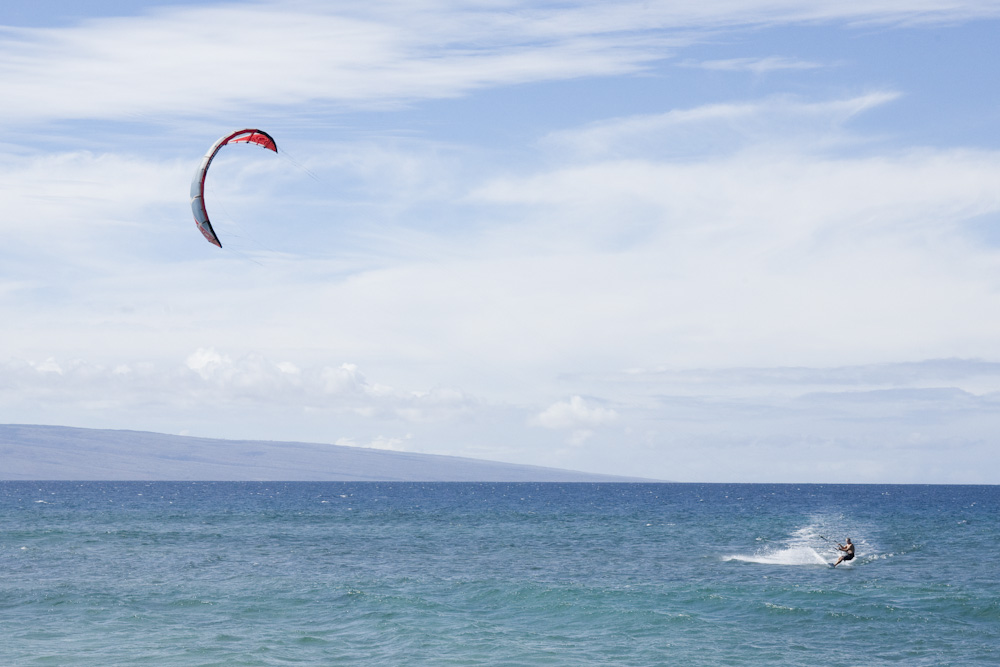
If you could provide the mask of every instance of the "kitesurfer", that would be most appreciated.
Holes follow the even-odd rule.
[[[832,566],[835,567],[842,562],[849,561],[855,557],[855,547],[849,536],[846,540],[846,545],[838,544],[838,550],[844,552]]]

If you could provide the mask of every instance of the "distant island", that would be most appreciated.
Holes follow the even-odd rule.
[[[645,482],[657,481],[448,456],[420,454],[313,443],[215,439],[125,430],[109,430],[37,425],[0,425],[0,480],[76,480],[234,481],[401,481],[424,482]]]

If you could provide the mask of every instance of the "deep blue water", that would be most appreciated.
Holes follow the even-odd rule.
[[[816,664],[1000,665],[1000,570],[995,559],[1000,537],[1000,486],[874,486],[625,484],[186,483],[0,482],[0,665],[691,665]],[[842,542],[849,535],[858,546],[858,558],[833,570],[823,563],[836,559],[830,539]]]

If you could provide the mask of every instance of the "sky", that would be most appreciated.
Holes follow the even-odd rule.
[[[457,456],[685,482],[1000,483],[1000,58],[1000,2],[984,0],[708,0],[703,2],[456,0],[187,2],[12,0],[0,11],[0,422],[126,429],[233,439],[292,440]],[[205,201],[223,249],[205,242],[190,214],[189,181],[212,142],[239,128],[261,128],[276,138],[278,155],[247,144],[224,147],[208,171]]]

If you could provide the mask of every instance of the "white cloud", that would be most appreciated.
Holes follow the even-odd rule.
[[[641,39],[637,49],[621,39],[601,40],[588,35],[595,27],[586,22],[574,29],[542,17],[522,17],[460,5],[419,7],[403,4],[376,6],[370,12],[354,7],[331,11],[322,6],[257,3],[193,8],[161,9],[145,17],[92,20],[73,28],[9,30],[0,44],[0,81],[6,93],[0,102],[0,114],[9,120],[30,121],[51,118],[130,118],[169,113],[192,117],[233,110],[249,103],[270,106],[294,106],[321,99],[348,106],[382,104],[415,98],[449,97],[480,86],[631,71],[660,55]]]
[[[748,146],[793,147],[794,151],[818,145],[827,147],[836,140],[845,141],[841,129],[854,116],[900,98],[899,92],[878,91],[854,97],[818,102],[787,96],[777,96],[764,100],[735,103],[721,103],[654,114],[645,114],[594,122],[586,126],[553,132],[542,140],[543,145],[590,159],[613,157],[642,157],[690,160],[695,155],[703,156],[714,152],[733,153]]]
[[[538,409],[517,428],[512,416],[525,413],[484,401],[470,403],[467,396],[455,391],[397,392],[375,396],[329,396],[320,382],[324,368],[302,368],[303,384],[274,387],[261,371],[270,365],[253,358],[235,360],[219,351],[199,350],[172,369],[134,363],[130,373],[77,361],[11,362],[0,366],[0,399],[8,421],[32,422],[54,410],[75,425],[158,430],[136,415],[152,407],[167,408],[169,424],[194,424],[193,434],[262,439],[301,439],[372,448],[468,455],[471,446],[511,460],[616,472],[665,479],[716,481],[919,481],[929,468],[954,481],[990,481],[986,471],[996,458],[991,435],[999,427],[1000,375],[994,363],[959,360],[836,368],[777,368],[679,369],[574,379],[576,387],[592,385],[615,398],[615,408],[579,394]],[[393,411],[420,405],[422,400],[452,408],[434,420],[396,422]],[[572,447],[553,450],[530,431],[556,431]],[[235,418],[245,420],[241,427],[214,428]],[[214,370],[206,380],[189,367]],[[291,402],[304,410],[296,417],[287,408]],[[846,458],[857,465],[841,465]]]
[[[324,368],[321,372],[324,393],[339,395],[355,395],[365,393],[369,383],[358,370],[357,365],[345,363],[336,368]]]
[[[412,440],[412,434],[407,434],[402,437],[395,437],[377,436],[366,443],[360,444],[353,438],[339,438],[334,444],[342,446],[347,446],[401,452],[407,452],[407,441]]]
[[[865,396],[872,392],[891,390],[934,390],[945,387],[979,395],[1000,393],[1000,363],[974,359],[951,358],[899,363],[880,363],[834,367],[771,367],[630,369],[624,372],[603,374],[593,380],[597,385],[624,385],[643,388],[642,393],[667,396],[705,396],[730,397],[739,396],[798,397],[812,394]],[[582,376],[581,382],[590,382]]]
[[[964,234],[963,221],[1000,210],[1000,156],[989,151],[923,149],[882,155],[818,155],[768,141],[781,127],[771,127],[734,152],[676,160],[647,155],[615,160],[598,153],[591,159],[477,180],[455,178],[470,194],[456,210],[450,191],[433,207],[435,216],[456,216],[466,230],[401,234],[387,226],[386,242],[372,262],[355,262],[358,246],[339,242],[342,223],[315,222],[308,250],[327,254],[310,260],[276,259],[261,267],[208,246],[197,236],[184,200],[178,206],[179,219],[164,224],[199,262],[158,257],[140,263],[128,253],[101,253],[99,272],[66,278],[28,272],[45,288],[36,291],[59,307],[43,308],[28,286],[0,295],[0,302],[20,325],[4,330],[6,347],[33,358],[65,357],[65,330],[73,329],[73,341],[112,366],[145,358],[146,350],[174,359],[225,340],[232,360],[254,353],[302,368],[300,375],[275,367],[260,373],[278,386],[302,384],[318,361],[286,352],[304,347],[352,360],[361,368],[389,369],[376,384],[338,365],[329,366],[321,383],[333,393],[376,395],[382,386],[460,386],[479,396],[495,392],[507,399],[523,389],[503,378],[528,373],[554,378],[560,372],[640,366],[843,364],[953,356],[990,358],[1000,322],[987,314],[996,311],[997,250]],[[887,97],[876,95],[815,104],[763,101],[753,111],[766,127],[767,108],[808,117],[842,119]],[[642,134],[630,128],[608,132],[607,151]],[[544,396],[552,390],[530,380],[527,390]],[[411,405],[397,415],[423,419]],[[419,377],[418,369],[435,368],[434,377]],[[975,321],[977,326],[957,330],[954,323]],[[66,262],[80,261],[80,253],[67,251]]]
[[[478,87],[636,72],[671,54],[671,46],[698,39],[697,29],[826,21],[943,21],[1000,15],[997,3],[936,1],[917,3],[853,2],[818,5],[804,0],[684,3],[658,2],[591,3],[545,6],[513,1],[494,6],[466,2],[349,4],[267,2],[196,7],[160,8],[145,16],[93,19],[69,28],[9,29],[0,34],[0,115],[9,123],[69,118],[164,119],[171,116],[191,118],[244,112],[247,106],[294,109],[320,100],[349,108],[457,96]],[[759,69],[787,66],[787,60],[753,65]]]
[[[293,375],[300,375],[302,370],[294,364],[287,362],[280,362],[275,365],[282,373]]]
[[[95,271],[67,278],[28,270],[0,299],[21,325],[5,329],[6,348],[42,360],[65,346],[64,331],[72,327],[75,342],[114,365],[144,358],[145,349],[173,359],[226,340],[233,360],[255,353],[303,368],[299,375],[276,367],[258,372],[279,387],[301,385],[318,362],[285,353],[298,348],[324,349],[363,368],[391,368],[385,386],[464,386],[476,395],[517,393],[494,369],[530,369],[551,377],[567,370],[659,365],[838,364],[945,356],[989,357],[1000,323],[982,314],[995,311],[996,250],[964,235],[962,221],[1000,210],[1000,156],[988,151],[926,149],[879,155],[816,154],[795,144],[773,145],[793,117],[817,134],[895,96],[892,92],[874,94],[815,103],[785,97],[614,120],[565,133],[566,142],[598,146],[588,159],[526,165],[515,174],[461,175],[465,156],[429,163],[455,185],[429,199],[437,226],[404,234],[389,224],[367,243],[381,254],[358,262],[363,248],[324,216],[309,222],[309,252],[325,253],[311,260],[275,258],[262,268],[207,246],[195,232],[184,197],[176,206],[178,219],[161,223],[193,261],[118,251],[111,236],[92,233],[101,253],[65,252],[64,264],[91,259]],[[678,124],[693,128],[752,117],[750,137],[733,150],[678,159],[652,152],[617,158],[620,149]],[[382,386],[334,364],[321,381],[331,394],[376,395]],[[103,190],[127,168],[104,174],[88,159],[57,174],[68,181],[90,172]],[[190,169],[150,167],[139,180],[173,177],[183,193]],[[12,190],[31,191],[12,166],[5,174]],[[408,368],[432,368],[440,375],[418,379]],[[422,420],[420,409],[407,405],[397,415]],[[976,320],[976,328],[957,334],[953,323]],[[59,309],[41,309],[37,293]],[[551,389],[528,383],[541,396]]]
[[[184,192],[194,166],[159,162],[132,155],[75,151],[70,153],[28,154],[0,153],[0,195],[4,199],[5,213],[0,220],[0,230],[8,246],[14,243],[38,249],[50,245],[98,245],[92,240],[102,235],[111,237],[151,227],[150,214],[158,208],[176,201],[178,191]]]
[[[747,71],[756,75],[760,75],[775,71],[790,70],[806,70],[824,68],[824,64],[815,62],[779,56],[771,56],[759,58],[737,58],[699,61],[686,61],[681,64],[686,67],[694,67],[708,70],[731,71]]]
[[[199,374],[204,380],[208,380],[219,370],[232,365],[232,361],[228,357],[221,355],[213,349],[199,348],[186,359],[185,365],[190,369]]]
[[[53,404],[70,404],[99,395],[108,407],[127,410],[143,405],[154,404],[189,409],[196,404],[211,405],[221,411],[230,403],[268,408],[278,405],[286,410],[289,406],[332,414],[347,413],[373,418],[402,418],[407,421],[431,423],[467,410],[477,402],[458,390],[440,388],[417,391],[400,390],[367,380],[356,365],[347,363],[336,366],[315,366],[303,368],[288,362],[273,363],[262,355],[253,353],[236,358],[212,348],[198,348],[177,365],[132,361],[128,364],[103,365],[79,360],[59,361],[53,356],[42,361],[13,360],[0,364],[0,391],[8,402],[32,402],[40,399]],[[80,399],[81,387],[89,387],[88,395]]]
[[[569,400],[556,402],[539,414],[532,420],[533,424],[551,429],[575,429],[586,426],[598,426],[610,424],[616,420],[618,416],[617,412],[613,409],[600,406],[590,406],[581,396],[573,396]]]
[[[574,396],[567,400],[556,402],[534,417],[529,421],[530,425],[543,427],[547,429],[569,431],[566,442],[574,447],[578,447],[595,435],[595,428],[608,425],[616,421],[620,415],[613,409],[598,405],[594,406],[590,405],[580,396]]]
[[[31,365],[40,373],[53,373],[59,375],[63,375],[63,370],[55,360],[55,359],[51,357],[40,363],[32,363]]]

